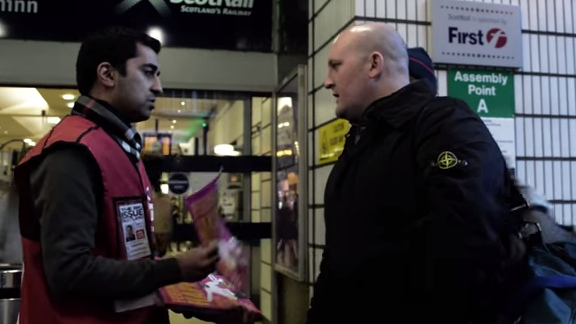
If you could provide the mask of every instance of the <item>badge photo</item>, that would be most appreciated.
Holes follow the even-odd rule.
[[[126,253],[126,259],[133,260],[150,257],[152,253],[148,236],[147,227],[147,201],[139,197],[132,198],[116,199],[114,203],[117,214],[120,232]]]

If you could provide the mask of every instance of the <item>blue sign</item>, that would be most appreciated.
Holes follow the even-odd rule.
[[[189,180],[187,175],[182,173],[177,173],[170,175],[168,182],[169,189],[172,193],[177,195],[181,195],[187,192],[189,188]]]

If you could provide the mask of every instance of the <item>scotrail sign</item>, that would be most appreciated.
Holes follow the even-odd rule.
[[[8,39],[65,42],[79,42],[91,32],[109,25],[121,25],[145,32],[161,31],[162,46],[184,48],[202,48],[214,50],[231,50],[265,52],[272,52],[272,37],[273,7],[274,1],[270,0],[0,0],[0,39]],[[56,24],[55,21],[66,21],[66,24]]]
[[[478,2],[445,0],[431,0],[432,28],[432,55],[435,63],[458,64],[522,68],[522,47],[521,14],[519,6],[495,4]]]
[[[251,16],[254,5],[254,0],[123,0],[115,6],[115,13],[122,14],[140,3],[145,2],[149,3],[161,17],[169,17],[173,11],[178,11],[182,13],[215,15],[246,16]]]

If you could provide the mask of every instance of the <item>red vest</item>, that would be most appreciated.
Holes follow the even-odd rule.
[[[120,313],[115,313],[113,301],[77,300],[72,295],[69,301],[57,300],[50,295],[44,272],[41,249],[39,220],[34,209],[34,204],[31,200],[29,170],[52,145],[83,145],[88,148],[100,167],[104,186],[104,195],[101,204],[101,213],[95,239],[93,254],[114,259],[127,259],[126,246],[117,238],[125,236],[119,217],[122,201],[126,201],[141,203],[144,207],[147,235],[152,250],[152,217],[148,200],[152,192],[143,164],[138,162],[138,170],[125,152],[112,137],[92,122],[82,116],[68,116],[40,141],[21,161],[16,169],[16,179],[20,194],[20,224],[22,237],[24,264],[24,272],[21,293],[20,324],[141,324],[150,323],[153,308],[146,308]]]

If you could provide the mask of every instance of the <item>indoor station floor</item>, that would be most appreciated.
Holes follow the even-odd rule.
[[[171,312],[170,313],[170,323],[173,324],[200,324],[209,323],[196,319],[187,319],[182,316],[182,315]]]

